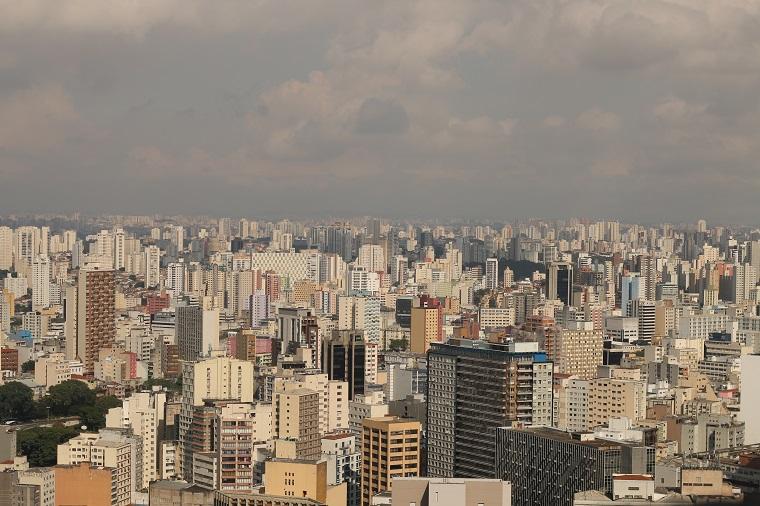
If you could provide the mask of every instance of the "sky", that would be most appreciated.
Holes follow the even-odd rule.
[[[360,216],[514,219],[518,218],[583,216],[652,222],[706,219],[712,223],[760,223],[760,0],[422,0],[108,0],[0,0],[0,212],[176,213],[242,216]]]

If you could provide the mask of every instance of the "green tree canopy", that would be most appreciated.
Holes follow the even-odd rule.
[[[28,360],[21,365],[21,369],[22,373],[25,373],[34,372],[35,368],[35,364],[34,360]]]
[[[79,430],[74,427],[57,426],[53,427],[37,427],[30,429],[19,431],[17,437],[17,445],[18,453],[27,456],[30,465],[34,467],[42,467],[55,465],[57,457],[57,446],[67,441],[78,434]]]
[[[96,399],[96,394],[85,383],[75,380],[67,380],[58,385],[51,387],[47,399],[47,403],[54,415],[62,416],[66,416],[78,414],[80,409],[85,406],[94,406]]]
[[[37,412],[33,397],[33,390],[20,382],[10,382],[0,387],[0,419],[5,420],[27,420],[33,418]]]

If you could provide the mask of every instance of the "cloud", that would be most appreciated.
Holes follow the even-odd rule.
[[[613,132],[620,128],[622,122],[620,118],[617,114],[594,107],[579,114],[576,119],[575,124],[582,129],[594,132]]]
[[[758,207],[749,189],[760,183],[760,105],[755,92],[760,86],[760,0],[641,0],[633,3],[614,0],[413,0],[405,2],[326,0],[317,6],[291,0],[156,0],[149,2],[79,0],[0,2],[0,170],[14,181],[0,189],[0,205],[11,212],[34,205],[82,204],[97,210],[117,204],[135,213],[163,209],[191,212],[200,205],[209,212],[329,213],[333,212],[426,213],[444,216],[566,215],[578,211],[614,216],[688,219],[704,205],[692,196],[708,193],[722,204],[713,211],[727,219],[757,215]],[[180,193],[148,190],[170,182],[181,187]],[[84,193],[90,185],[101,191],[97,200]],[[187,194],[204,194],[204,203],[188,201]]]
[[[69,129],[80,117],[66,92],[58,85],[43,85],[17,91],[6,97],[0,99],[0,150],[33,154],[41,150],[59,147],[70,133]]]
[[[408,128],[409,120],[405,108],[400,104],[390,100],[377,99],[373,97],[365,100],[359,109],[356,122],[356,130],[358,133],[373,134],[384,134],[403,133]]]

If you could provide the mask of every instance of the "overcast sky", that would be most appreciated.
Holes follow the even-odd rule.
[[[362,215],[495,218],[590,216],[652,221],[760,222],[760,0],[528,0],[524,1],[300,0],[0,0],[0,212],[69,211],[124,213],[202,213],[257,216]]]

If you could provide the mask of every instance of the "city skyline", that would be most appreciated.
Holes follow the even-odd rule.
[[[0,27],[0,110],[6,126],[0,129],[0,212],[71,210],[135,213],[147,208],[162,213],[243,214],[253,207],[263,214],[370,214],[456,217],[611,215],[634,221],[687,220],[708,210],[714,221],[745,223],[760,209],[753,198],[760,182],[757,164],[759,108],[755,95],[760,76],[753,52],[760,36],[752,27],[759,15],[758,2],[650,1],[626,4],[610,1],[467,3],[453,1],[386,4],[330,0],[311,10],[290,2],[183,2],[164,0],[141,6],[128,2],[102,3],[81,1],[3,3]]]

